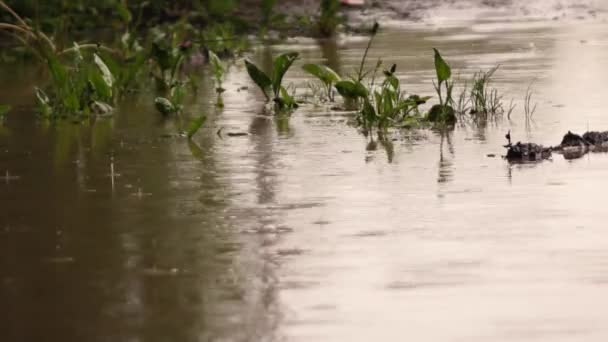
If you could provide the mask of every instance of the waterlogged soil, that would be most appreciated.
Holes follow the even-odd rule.
[[[433,93],[432,47],[437,47],[462,79],[479,69],[501,64],[494,85],[517,105],[509,120],[477,125],[459,125],[452,131],[415,130],[393,134],[390,144],[371,144],[348,123],[350,116],[323,106],[304,105],[288,119],[264,116],[262,99],[240,64],[230,67],[222,111],[213,107],[214,95],[210,82],[204,82],[189,106],[191,112],[206,111],[210,116],[209,124],[190,142],[175,136],[175,122],[162,119],[146,96],[126,100],[115,115],[90,124],[48,123],[32,120],[31,93],[39,72],[27,67],[2,69],[0,101],[16,107],[0,130],[0,333],[1,341],[394,341],[605,341],[608,337],[608,236],[605,231],[608,214],[603,201],[607,187],[608,153],[592,153],[571,161],[555,154],[549,162],[513,165],[500,158],[508,129],[514,139],[555,145],[567,131],[608,130],[604,91],[608,53],[608,25],[602,18],[552,20],[553,12],[544,19],[525,17],[502,19],[500,12],[451,21],[445,26],[430,23],[401,25],[383,30],[371,51],[370,66],[377,57],[396,65],[406,90],[424,95]],[[251,57],[266,65],[270,53],[299,50],[303,56],[287,78],[303,95],[308,79],[298,68],[304,62],[325,62],[344,73],[355,69],[367,40],[354,37],[325,42],[299,39],[281,46],[261,47]],[[524,90],[531,84],[538,107],[530,122],[523,115]]]

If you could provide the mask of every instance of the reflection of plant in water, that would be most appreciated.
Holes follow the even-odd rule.
[[[451,157],[455,156],[454,155],[454,148],[451,139],[450,132],[444,129],[439,131],[441,139],[440,146],[440,155],[438,169],[438,177],[437,179],[438,183],[446,183],[450,181],[452,177],[452,171],[453,163],[451,158],[446,158],[444,154],[444,144],[447,143],[448,151]]]
[[[216,106],[220,107],[224,107],[223,99],[221,95],[225,90],[223,87],[223,81],[226,70],[226,67],[215,53],[209,50],[209,58],[212,70],[213,75],[215,80],[215,89],[217,96]]]

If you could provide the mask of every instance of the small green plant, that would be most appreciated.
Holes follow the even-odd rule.
[[[215,81],[215,90],[217,95],[217,99],[216,104],[220,108],[224,106],[222,95],[225,91],[223,87],[223,82],[226,71],[226,67],[219,58],[213,51],[209,51],[209,59]]]
[[[115,96],[115,88],[114,77],[103,59],[96,52],[89,56],[82,53],[75,44],[76,50],[75,57],[71,64],[65,64],[51,52],[45,51],[44,55],[50,75],[50,84],[45,91],[41,89],[35,90],[40,114],[48,118],[86,117],[92,114],[107,114],[113,110],[112,106]]]
[[[184,42],[178,46],[172,46],[168,39],[166,39],[164,34],[160,34],[152,44],[152,46],[149,57],[154,63],[153,65],[152,74],[156,82],[157,90],[164,92],[169,91],[179,80],[179,74],[181,67],[189,53],[192,46],[190,41]]]
[[[428,114],[427,119],[432,122],[452,124],[456,122],[456,118],[455,111],[451,105],[453,103],[452,92],[454,84],[451,78],[451,69],[447,62],[442,57],[437,49],[434,49],[434,62],[437,78],[437,83],[433,82],[434,86],[439,98],[439,104],[432,107]],[[445,88],[445,94],[443,93],[442,86]]]
[[[247,60],[245,60],[247,71],[250,77],[254,82],[262,91],[266,98],[267,102],[271,100],[269,93],[270,90],[273,95],[272,99],[275,104],[275,108],[280,111],[285,110],[291,110],[297,108],[297,104],[293,98],[282,84],[284,76],[300,54],[296,52],[282,54],[280,55],[273,60],[273,68],[270,76],[268,75],[251,62]]]
[[[363,106],[357,117],[357,121],[363,128],[365,132],[370,132],[376,128],[381,135],[387,132],[389,127],[406,127],[417,121],[420,115],[419,109],[419,105],[426,103],[429,97],[422,97],[415,95],[406,96],[405,92],[402,91],[400,81],[395,75],[397,65],[393,65],[389,70],[384,70],[385,79],[378,88],[373,90],[373,96],[367,96],[363,98]]]
[[[302,67],[304,71],[318,78],[322,82],[326,92],[327,100],[333,102],[334,98],[333,85],[341,81],[340,77],[335,71],[328,67],[323,65],[313,64],[307,64]]]

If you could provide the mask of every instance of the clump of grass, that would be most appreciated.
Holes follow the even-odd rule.
[[[460,93],[458,96],[457,100],[454,101],[452,105],[454,108],[456,113],[460,118],[464,118],[469,112],[471,108],[471,104],[470,95],[468,87],[468,82],[465,80]]]
[[[479,71],[474,74],[472,81],[473,85],[470,94],[470,100],[471,106],[470,113],[475,121],[485,121],[489,119],[497,120],[503,117],[506,112],[508,118],[515,107],[512,100],[509,105],[505,109],[504,98],[497,89],[491,86],[493,79],[493,77],[500,66],[498,65],[486,71]]]

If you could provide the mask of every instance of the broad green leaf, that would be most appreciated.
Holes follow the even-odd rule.
[[[89,76],[89,81],[94,89],[97,95],[101,98],[105,100],[110,100],[112,97],[112,90],[103,79],[102,75],[95,70],[93,70]]]
[[[205,122],[207,118],[204,114],[199,117],[191,120],[187,131],[187,135],[188,139],[190,139],[198,132]]]
[[[64,90],[68,85],[68,81],[67,72],[65,68],[54,55],[48,53],[47,57],[47,61],[51,75],[56,86]]]
[[[434,60],[437,76],[439,83],[441,83],[450,79],[451,75],[451,69],[450,67],[445,61],[440,54],[438,50],[434,48]]]
[[[110,95],[114,84],[114,78],[111,72],[108,67],[100,57],[96,54],[94,54],[94,61],[97,66],[98,67],[104,82],[110,90]]]
[[[269,101],[268,90],[272,85],[272,82],[268,75],[262,71],[255,65],[247,60],[245,60],[247,71],[250,77],[262,91]]]
[[[345,98],[354,99],[367,97],[368,92],[366,88],[360,82],[350,81],[339,81],[335,86],[339,94]]]
[[[11,109],[11,107],[7,105],[0,105],[0,119],[3,119],[6,115]]]
[[[282,81],[284,76],[288,70],[298,57],[300,53],[294,52],[286,53],[279,56],[275,59],[273,64],[272,79],[272,86],[275,93],[275,96],[278,95],[281,88]]]
[[[313,64],[307,64],[301,67],[305,71],[321,80],[327,86],[340,81],[341,79],[339,75],[335,71],[328,67],[323,65]]]
[[[158,111],[164,115],[168,115],[177,112],[177,107],[169,100],[165,98],[161,97],[157,97],[154,102],[155,102],[155,106]]]

